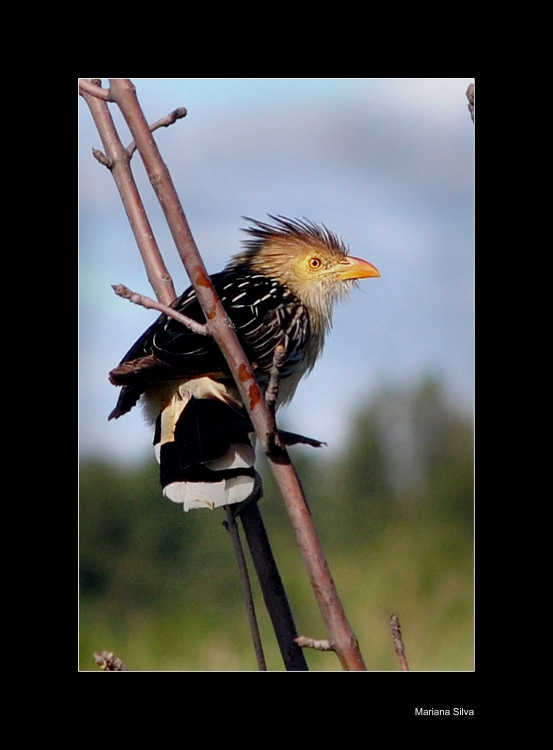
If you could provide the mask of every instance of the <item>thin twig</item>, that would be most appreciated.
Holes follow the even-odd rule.
[[[466,96],[469,102],[468,107],[473,122],[474,124],[475,118],[475,108],[474,93],[475,89],[474,84],[471,83],[468,88],[466,92]]]
[[[228,504],[225,508],[227,516],[227,521],[223,524],[229,532],[232,542],[239,571],[243,595],[259,671],[267,671],[266,663],[263,650],[259,628],[257,620],[248,570],[240,538],[238,526],[236,522],[232,508]]]
[[[328,640],[317,640],[304,636],[300,636],[294,640],[300,647],[309,648],[322,651],[333,651],[333,648]]]
[[[270,374],[270,379],[265,394],[265,401],[269,410],[272,420],[271,428],[268,435],[267,445],[265,449],[268,456],[276,457],[278,460],[279,452],[284,446],[280,439],[280,434],[276,426],[276,408],[279,390],[281,369],[286,356],[286,348],[284,344],[277,344],[274,350]]]
[[[178,107],[166,116],[158,120],[149,126],[150,132],[153,132],[162,127],[167,127],[175,123],[179,119],[186,117],[187,111],[185,107]],[[130,158],[136,149],[136,145],[133,139],[126,150]]]
[[[275,347],[274,351],[269,383],[266,390],[265,397],[266,402],[270,409],[274,411],[277,402],[280,379],[280,373],[286,354],[286,348],[284,344],[279,344]]]
[[[100,668],[105,671],[129,671],[125,664],[117,657],[112,652],[104,651],[100,653],[94,653],[94,659]]]
[[[409,671],[409,669],[407,661],[402,637],[400,621],[397,615],[392,615],[390,622],[390,627],[394,646],[399,663],[402,671]]]
[[[201,335],[210,335],[207,324],[201,324],[170,307],[154,300],[146,296],[133,292],[121,283],[117,285],[111,285],[117,295],[130,301],[147,309],[154,309],[174,319],[194,332]]]

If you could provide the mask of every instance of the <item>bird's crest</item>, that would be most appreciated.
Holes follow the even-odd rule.
[[[347,247],[339,237],[323,225],[318,225],[307,219],[300,220],[287,218],[283,216],[274,216],[269,214],[269,218],[273,220],[275,224],[270,224],[247,217],[241,217],[250,222],[251,226],[241,230],[250,235],[248,239],[243,240],[243,251],[234,257],[229,265],[234,265],[250,261],[263,250],[265,251],[273,245],[284,249],[291,248],[299,244],[314,247],[319,247],[327,254],[342,257],[347,256],[349,252]]]

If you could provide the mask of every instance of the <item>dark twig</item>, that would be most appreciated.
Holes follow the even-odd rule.
[[[473,122],[474,124],[475,118],[475,108],[474,93],[475,89],[474,84],[471,83],[468,88],[466,92],[466,96],[469,102],[468,107]]]
[[[182,119],[187,115],[187,111],[185,107],[179,107],[164,117],[158,120],[149,126],[150,132],[153,132],[162,127],[167,127],[175,123],[178,119]],[[133,139],[126,150],[130,158],[136,149],[136,145]]]
[[[247,501],[239,510],[240,517],[248,543],[264,599],[267,610],[269,614],[285,666],[287,671],[308,671],[308,666],[301,649],[295,642],[298,635],[293,616],[261,516],[257,501]]]
[[[259,671],[267,671],[266,663],[263,650],[259,628],[255,611],[251,586],[245,558],[239,534],[239,530],[231,506],[225,506],[227,517],[227,521],[223,524],[229,532],[232,542],[239,571],[243,594],[255,652]]]
[[[104,651],[100,653],[94,653],[94,659],[101,669],[105,671],[128,671],[128,669],[124,663],[117,657],[112,652]]]
[[[301,444],[316,448],[327,446],[327,443],[298,434],[282,430],[278,430],[280,444],[287,447],[291,446]]]
[[[400,621],[397,615],[392,615],[390,622],[390,627],[394,646],[399,663],[402,671],[409,671],[409,669],[405,653],[405,650],[402,637]]]
[[[199,323],[177,311],[171,307],[163,304],[143,295],[133,292],[121,283],[117,285],[111,285],[117,295],[130,301],[147,309],[154,309],[174,319],[194,332],[201,335],[209,335],[208,325]]]
[[[330,651],[334,650],[329,641],[327,640],[316,640],[308,637],[300,636],[294,640],[300,647],[309,648],[322,651]]]

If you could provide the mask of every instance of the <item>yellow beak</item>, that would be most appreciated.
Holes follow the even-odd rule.
[[[338,272],[338,277],[342,280],[365,278],[373,277],[374,278],[382,276],[376,267],[363,259],[348,256],[342,261],[340,261],[340,269]]]

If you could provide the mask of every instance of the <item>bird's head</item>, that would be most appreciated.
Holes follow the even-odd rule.
[[[302,221],[270,216],[276,224],[271,225],[251,219],[252,226],[244,230],[250,237],[244,241],[244,249],[231,260],[228,269],[245,266],[253,273],[263,274],[276,279],[290,290],[307,308],[314,318],[318,318],[324,330],[329,327],[334,304],[336,300],[346,295],[355,281],[362,278],[380,277],[380,273],[375,266],[364,260],[349,256],[347,247],[337,236],[325,227],[321,227],[307,220]]]

